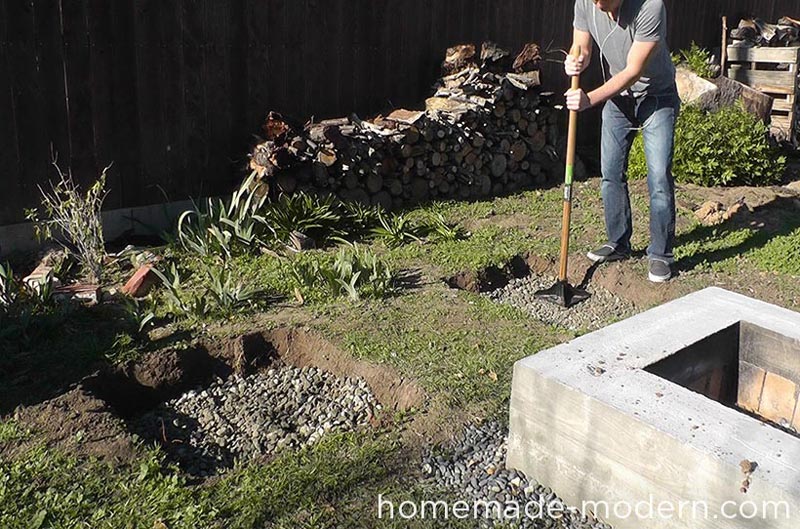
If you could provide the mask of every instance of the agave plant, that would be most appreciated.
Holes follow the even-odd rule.
[[[395,248],[412,242],[421,240],[421,234],[419,229],[406,215],[400,214],[391,214],[387,216],[382,213],[378,215],[380,226],[372,229],[372,234],[391,248]]]
[[[241,281],[237,281],[235,277],[224,267],[210,267],[205,270],[208,278],[207,292],[215,302],[215,308],[224,313],[228,314],[244,306],[252,303],[259,296],[263,294],[263,290],[251,286],[247,286]]]
[[[292,262],[291,269],[294,278],[298,285],[312,296],[318,298],[345,296],[354,301],[364,298],[382,298],[395,291],[396,277],[393,271],[371,250],[354,245],[342,246],[331,263],[319,258],[314,260],[297,260]]]
[[[204,297],[195,296],[185,288],[184,281],[179,272],[174,262],[168,272],[162,272],[153,267],[153,271],[160,280],[165,288],[164,295],[166,306],[166,311],[175,316],[191,316],[200,317],[204,316],[209,312],[207,303]]]
[[[428,238],[435,241],[454,241],[461,240],[469,236],[469,233],[465,231],[462,227],[456,224],[449,224],[441,213],[437,212],[429,214],[425,228],[426,228]]]
[[[321,244],[333,239],[346,237],[347,233],[342,228],[342,216],[337,212],[332,198],[317,198],[303,192],[299,192],[292,195],[282,194],[277,201],[267,205],[264,216],[267,223],[272,227],[277,239],[283,242],[288,242],[292,232],[296,231],[304,234]]]
[[[208,199],[203,212],[197,206],[192,210],[186,211],[178,218],[178,239],[185,250],[204,256],[221,254],[228,258],[239,249],[250,250],[265,246],[268,239],[274,237],[275,233],[262,213],[267,199],[266,195],[258,196],[252,188],[256,173],[252,173],[233,194],[227,203],[217,199]]]

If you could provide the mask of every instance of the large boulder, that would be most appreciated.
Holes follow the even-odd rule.
[[[713,105],[719,91],[719,88],[712,82],[697,75],[687,68],[679,65],[676,69],[676,82],[681,101],[685,104],[693,104],[705,109],[708,106]]]

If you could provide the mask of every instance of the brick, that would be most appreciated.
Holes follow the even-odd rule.
[[[53,293],[53,297],[58,301],[81,301],[95,304],[99,302],[101,298],[101,290],[98,285],[84,284],[73,284],[54,288]]]
[[[157,282],[157,277],[153,271],[152,266],[148,264],[145,264],[138,269],[125,285],[122,289],[122,293],[132,297],[142,297],[147,295],[152,288]]]
[[[38,292],[42,284],[46,279],[48,275],[50,276],[54,287],[62,285],[59,280],[53,275],[54,268],[45,263],[40,263],[30,274],[23,279],[23,283],[30,289]]]
[[[760,407],[762,392],[766,375],[766,370],[745,362],[740,362],[739,369],[739,383],[737,405],[741,408],[751,412],[757,413]]]
[[[797,387],[795,383],[785,378],[770,372],[768,372],[765,377],[765,381],[759,409],[759,414],[763,417],[777,423],[785,422],[789,423],[794,413],[797,402]]]

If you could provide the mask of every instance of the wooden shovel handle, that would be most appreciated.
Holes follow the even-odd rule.
[[[570,110],[567,143],[564,195],[560,263],[559,281],[567,281],[568,260],[571,216],[572,188],[577,137],[577,124],[578,112]],[[574,44],[569,54],[575,58],[579,58],[582,51],[580,45]],[[571,85],[572,90],[580,89],[580,75],[572,76]]]

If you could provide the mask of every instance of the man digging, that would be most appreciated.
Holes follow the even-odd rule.
[[[629,258],[631,251],[632,219],[627,177],[628,156],[637,131],[642,130],[648,170],[648,184],[650,199],[650,244],[647,250],[650,282],[664,282],[671,279],[676,218],[674,183],[672,172],[675,122],[680,105],[675,79],[675,71],[666,42],[667,16],[662,0],[575,0],[574,43],[582,49],[580,58],[566,57],[565,70],[568,76],[580,75],[592,60],[592,38],[598,44],[604,84],[588,93],[582,90],[570,90],[566,93],[568,110],[581,111],[603,104],[601,143],[602,194],[608,243],[586,254],[595,264]],[[603,59],[609,64],[607,73]]]

